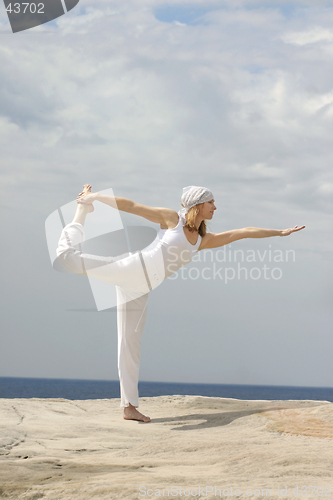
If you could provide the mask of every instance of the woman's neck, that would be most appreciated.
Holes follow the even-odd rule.
[[[204,219],[203,220],[202,216],[198,215],[197,216],[195,220],[195,224],[196,228],[199,228],[201,224],[201,223]],[[198,229],[197,230],[198,232]]]

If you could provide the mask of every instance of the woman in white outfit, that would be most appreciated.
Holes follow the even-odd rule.
[[[178,213],[169,208],[155,208],[139,204],[124,198],[108,196],[98,193],[91,193],[91,186],[86,184],[77,199],[78,205],[74,220],[63,229],[57,250],[57,256],[66,269],[72,272],[93,277],[116,286],[117,292],[118,364],[121,393],[121,405],[124,409],[124,418],[134,420],[149,422],[150,418],[138,412],[138,389],[140,350],[141,341],[146,315],[146,309],[149,291],[155,288],[164,280],[193,259],[195,253],[201,250],[220,247],[244,238],[262,238],[274,236],[285,236],[304,228],[305,226],[281,230],[266,229],[249,227],[218,233],[207,233],[205,220],[211,220],[216,209],[213,193],[205,187],[189,186],[183,189],[181,201],[182,208]],[[138,215],[160,225],[160,230],[154,242],[143,250],[119,260],[109,257],[102,257],[82,253],[80,244],[84,241],[84,224],[87,214],[94,211],[93,202],[99,201],[119,210]]]

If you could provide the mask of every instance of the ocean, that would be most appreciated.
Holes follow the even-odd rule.
[[[333,402],[333,388],[313,387],[276,386],[260,385],[243,385],[211,384],[152,382],[142,382],[138,383],[140,397],[149,397],[167,395],[196,395],[212,397],[234,398],[244,400],[316,400]],[[0,398],[60,398],[72,400],[102,399],[120,398],[119,381],[87,380],[61,379],[24,378],[0,377]]]

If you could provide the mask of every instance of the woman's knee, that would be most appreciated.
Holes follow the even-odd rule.
[[[67,271],[77,274],[86,275],[84,263],[81,257],[81,252],[70,249],[62,252],[57,252],[58,259],[59,261]]]

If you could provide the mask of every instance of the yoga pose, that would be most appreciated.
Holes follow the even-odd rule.
[[[138,389],[140,350],[141,340],[146,317],[146,309],[149,292],[184,265],[190,262],[198,251],[220,247],[244,238],[260,238],[289,235],[304,228],[305,226],[279,230],[249,227],[218,233],[206,232],[206,220],[211,220],[216,209],[214,197],[211,191],[203,187],[191,186],[184,188],[181,200],[182,209],[178,213],[169,208],[154,208],[136,203],[128,199],[91,192],[91,186],[87,183],[77,198],[78,205],[73,222],[65,226],[62,232],[57,249],[58,258],[65,268],[71,272],[93,277],[116,286],[117,296],[118,352],[118,365],[121,393],[121,405],[124,409],[123,419],[149,422],[150,418],[138,412]],[[155,240],[145,249],[120,259],[84,254],[81,250],[81,244],[84,240],[84,225],[87,214],[93,212],[95,201],[102,202],[116,209],[140,216],[160,225],[160,230]]]

